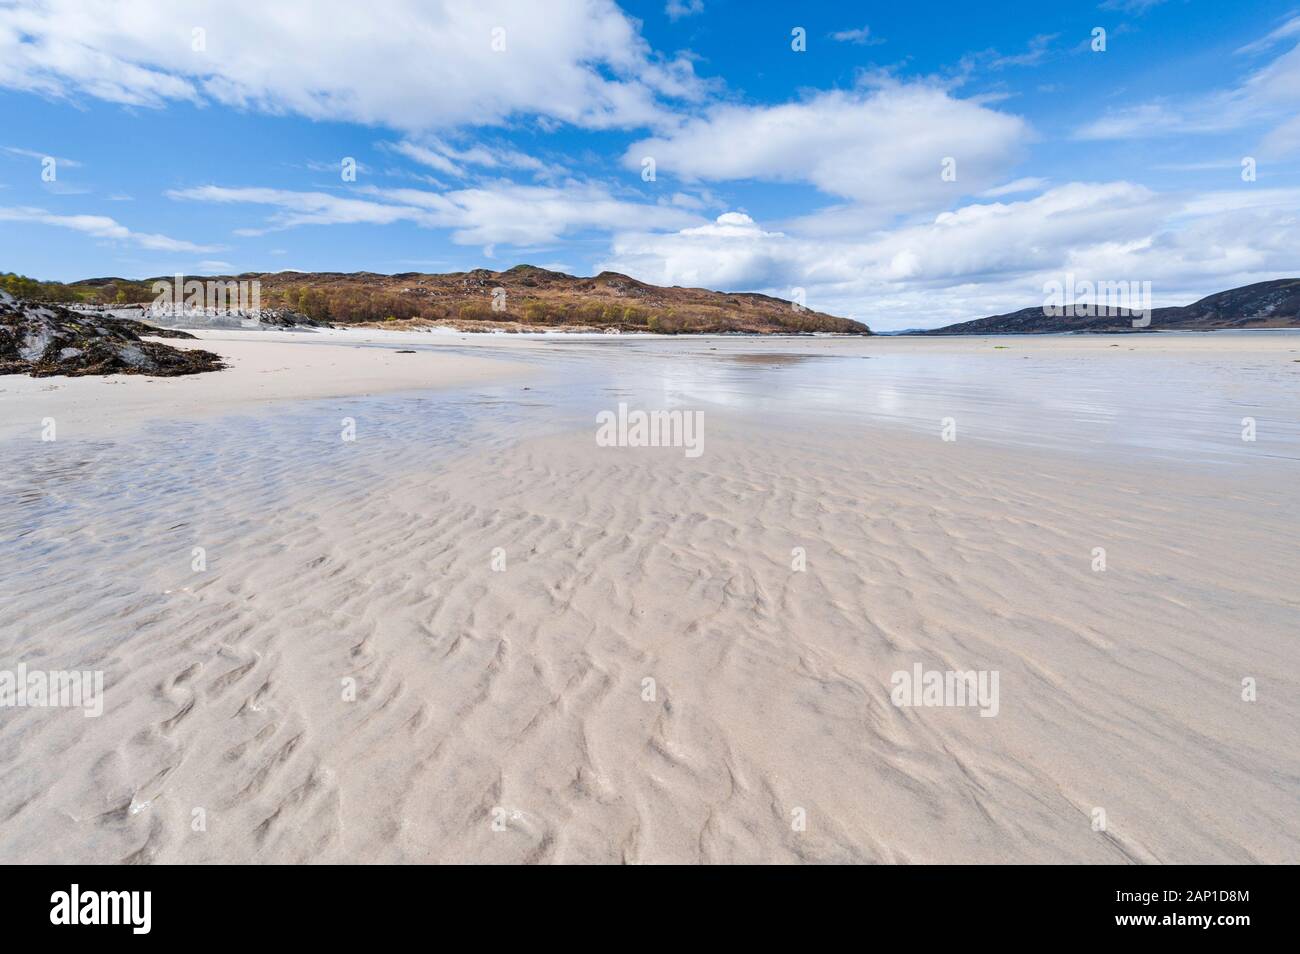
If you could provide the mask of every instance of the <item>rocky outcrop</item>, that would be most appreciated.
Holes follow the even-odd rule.
[[[328,323],[315,320],[301,313],[285,308],[273,308],[271,309],[263,309],[253,317],[262,325],[282,328],[305,327],[330,327]]]
[[[111,321],[131,328],[138,334],[170,338],[192,338],[182,328],[215,329],[268,328],[279,329],[330,327],[329,325],[287,308],[270,308],[255,310],[206,309],[183,307],[175,309],[157,307],[150,304],[106,305],[76,304],[69,307],[78,314]]]
[[[143,340],[141,334],[156,334],[158,330],[134,321],[82,315],[57,305],[35,303],[0,292],[0,375],[25,373],[33,376],[133,374],[156,376],[176,376],[218,370],[224,367],[218,355],[202,350],[181,350],[158,342]]]
[[[197,340],[194,335],[182,330],[157,326],[135,319],[114,317],[106,320],[112,321],[112,327],[126,329],[139,336],[150,336],[171,339],[182,339]]]

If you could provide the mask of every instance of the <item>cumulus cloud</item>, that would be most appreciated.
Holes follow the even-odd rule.
[[[1158,304],[1183,304],[1201,295],[1295,270],[1293,249],[1300,240],[1299,190],[1274,190],[1272,195],[1235,192],[1188,196],[1161,194],[1131,182],[1065,184],[1016,202],[975,202],[916,225],[849,238],[820,236],[762,226],[747,215],[730,212],[711,224],[668,232],[630,231],[615,236],[612,254],[599,266],[658,283],[761,290],[788,298],[796,287],[807,289],[809,306],[865,320],[883,330],[933,326],[1031,306],[1040,302],[1043,283],[1071,271],[1082,279],[1151,281]]]
[[[187,3],[148,0],[30,0],[0,7],[0,85],[60,97],[85,96],[136,106],[161,106],[170,101],[204,102],[412,130],[499,123],[524,114],[591,127],[640,126],[663,118],[662,98],[699,98],[705,90],[687,57],[666,59],[655,54],[639,33],[639,25],[610,0],[502,0],[490,4],[465,0],[389,0],[360,9],[352,0],[280,0],[270,8],[263,0],[226,0],[206,11]]]
[[[29,223],[69,229],[101,239],[128,242],[142,248],[155,251],[178,252],[208,252],[220,250],[220,246],[201,245],[160,234],[133,231],[110,217],[84,214],[68,215],[51,213],[43,209],[31,207],[0,207],[0,221]]]
[[[829,195],[851,200],[862,212],[891,214],[944,204],[963,195],[992,186],[1011,167],[1032,133],[1023,119],[952,95],[945,89],[933,85],[892,83],[868,90],[826,92],[798,102],[769,106],[719,105],[704,116],[684,122],[673,132],[634,143],[623,156],[628,168],[639,168],[643,157],[654,157],[658,173],[714,182],[746,180],[809,183]],[[941,178],[942,163],[947,158],[955,159],[956,183]]]

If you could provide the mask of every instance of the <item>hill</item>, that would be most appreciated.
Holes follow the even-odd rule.
[[[185,276],[202,281],[259,281],[262,309],[283,308],[318,321],[340,324],[397,323],[397,328],[439,323],[469,330],[609,330],[676,334],[742,332],[759,334],[829,332],[865,335],[871,331],[859,322],[793,306],[789,301],[753,293],[723,293],[700,288],[660,287],[609,271],[586,279],[526,264],[500,272],[483,269],[449,274],[304,273],[300,272],[246,273],[236,276]],[[15,294],[55,301],[120,304],[152,301],[152,280],[97,278],[67,284],[39,283],[13,276],[17,284],[4,286]]]
[[[1292,278],[1263,282],[1213,294],[1189,305],[1152,309],[1149,326],[1134,329],[1130,315],[1091,317],[1051,316],[1040,306],[912,333],[930,335],[1003,334],[1034,334],[1072,332],[1119,333],[1259,328],[1285,328],[1300,327],[1300,279]]]

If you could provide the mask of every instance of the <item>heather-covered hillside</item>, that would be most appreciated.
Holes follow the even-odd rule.
[[[449,323],[475,330],[497,327],[524,330],[579,327],[665,333],[871,333],[865,324],[796,306],[791,302],[759,294],[717,292],[704,289],[654,286],[611,271],[583,278],[522,264],[501,273],[483,269],[449,274],[304,273],[298,272],[248,273],[237,276],[240,281],[260,281],[262,308],[287,308],[316,320],[342,324],[381,322]],[[11,277],[32,287],[13,287],[12,292],[49,300],[97,303],[150,302],[153,280],[91,279],[64,285]],[[234,276],[210,276],[213,280],[231,281]]]

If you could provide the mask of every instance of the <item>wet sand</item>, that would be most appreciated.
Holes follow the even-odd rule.
[[[169,378],[121,375],[76,378],[56,377],[0,376],[0,439],[40,437],[43,419],[51,417],[68,438],[126,434],[151,420],[192,419],[252,409],[286,401],[461,386],[510,377],[527,369],[507,361],[461,356],[451,357],[424,350],[403,354],[407,346],[398,339],[379,347],[360,348],[329,337],[270,333],[196,332],[197,341],[158,339],[175,348],[200,348],[220,354],[229,367],[219,372]]]
[[[83,410],[57,442],[10,436],[0,512],[0,667],[103,670],[105,714],[34,708],[0,710],[0,860],[115,862],[1295,862],[1300,859],[1298,558],[1295,338],[1012,339],[957,341],[437,341],[439,353],[379,358],[398,338],[346,351],[360,361],[439,360],[447,389],[388,393],[383,384],[282,372],[293,400],[203,407],[178,397],[112,418],[86,410],[89,385],[0,396],[38,421],[54,399]],[[676,447],[597,447],[595,413],[619,404],[703,410],[704,453],[693,459]],[[895,673],[923,670],[998,672],[997,715],[969,706],[895,706]],[[1032,356],[996,375],[976,372],[1020,348]],[[341,344],[283,343],[296,362]],[[100,394],[143,393],[158,382],[100,385]],[[1243,415],[1261,422],[1257,441],[1240,440]],[[942,409],[956,420],[956,441],[942,439]]]

